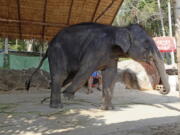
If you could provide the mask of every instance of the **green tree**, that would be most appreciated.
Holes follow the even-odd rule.
[[[24,40],[9,40],[8,44],[9,42],[9,48],[10,50],[21,51],[25,51],[26,49],[26,44]]]
[[[0,50],[4,49],[3,48],[3,43],[4,41],[1,37],[0,40]]]
[[[15,40],[9,39],[8,42],[9,46],[9,50],[20,51],[27,51],[28,45],[31,44],[32,44],[32,50],[30,51],[39,52],[45,52],[47,48],[48,45],[47,42],[45,42],[43,43],[38,40],[32,39],[34,40]],[[5,40],[4,38],[0,38],[0,50],[3,50],[4,48],[4,40]]]
[[[142,25],[150,35],[155,36],[162,36],[162,32],[160,20],[160,15],[158,7],[157,0],[125,0],[123,4],[119,11],[117,16],[113,24],[114,25],[123,26],[134,23],[137,23]],[[167,0],[161,0],[161,6],[164,23],[166,35],[168,35],[168,11]]]

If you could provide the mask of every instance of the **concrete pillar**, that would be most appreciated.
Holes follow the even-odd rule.
[[[175,13],[176,27],[176,36],[177,50],[177,56],[178,70],[178,77],[179,91],[179,95],[180,93],[180,0],[174,0],[175,9]]]
[[[9,69],[10,64],[10,60],[8,52],[9,45],[8,42],[8,38],[5,38],[4,45],[4,59],[3,68],[8,69]]]

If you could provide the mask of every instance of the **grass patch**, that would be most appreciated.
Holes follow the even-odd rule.
[[[18,105],[16,104],[10,103],[8,104],[0,104],[0,113],[7,111],[16,107]]]
[[[131,58],[119,58],[119,61],[131,60]]]

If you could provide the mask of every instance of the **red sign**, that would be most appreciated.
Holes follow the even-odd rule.
[[[157,48],[158,48],[160,52],[174,52],[176,49],[176,42],[174,37],[157,37],[153,38],[157,46]]]

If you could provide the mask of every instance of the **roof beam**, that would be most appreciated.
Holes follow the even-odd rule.
[[[93,22],[98,8],[100,4],[100,1],[102,0],[98,0],[98,1],[95,8],[93,15],[91,19],[92,23]]]
[[[20,20],[7,19],[1,18],[0,17],[0,22],[11,23],[27,24],[38,25],[46,26],[59,27],[66,27],[67,25],[66,24],[54,23],[49,23],[34,21]]]
[[[20,0],[17,0],[17,8],[18,12],[17,10],[18,14],[18,20],[21,21],[21,17],[20,6]],[[19,38],[22,39],[22,35],[21,22],[17,25],[19,25]]]
[[[111,22],[111,25],[113,23],[118,12],[121,6],[124,1],[125,0],[121,0],[121,3],[120,1],[117,9],[115,13]]]
[[[12,32],[11,33],[5,32],[1,32],[0,35],[0,37],[2,37],[6,38],[7,36],[4,35],[9,35],[8,38],[11,39],[17,39],[17,38],[19,34],[20,33]],[[41,36],[38,34],[33,35],[35,34],[23,34],[23,39],[36,39],[41,40]],[[53,38],[54,36],[54,34],[50,34],[45,36],[45,40],[49,40]]]
[[[46,13],[47,5],[47,0],[45,0],[44,5],[43,18],[43,23],[47,22],[46,21],[46,15],[47,11]],[[44,24],[42,27],[42,41],[44,41],[45,29],[46,26]]]
[[[97,21],[97,20],[103,16],[113,5],[115,1],[116,0],[112,0],[112,2],[104,9],[106,10],[103,10],[100,14],[95,20],[96,23]]]
[[[71,14],[74,1],[75,0],[71,0],[71,4],[69,10],[67,22],[68,26],[70,23]]]

